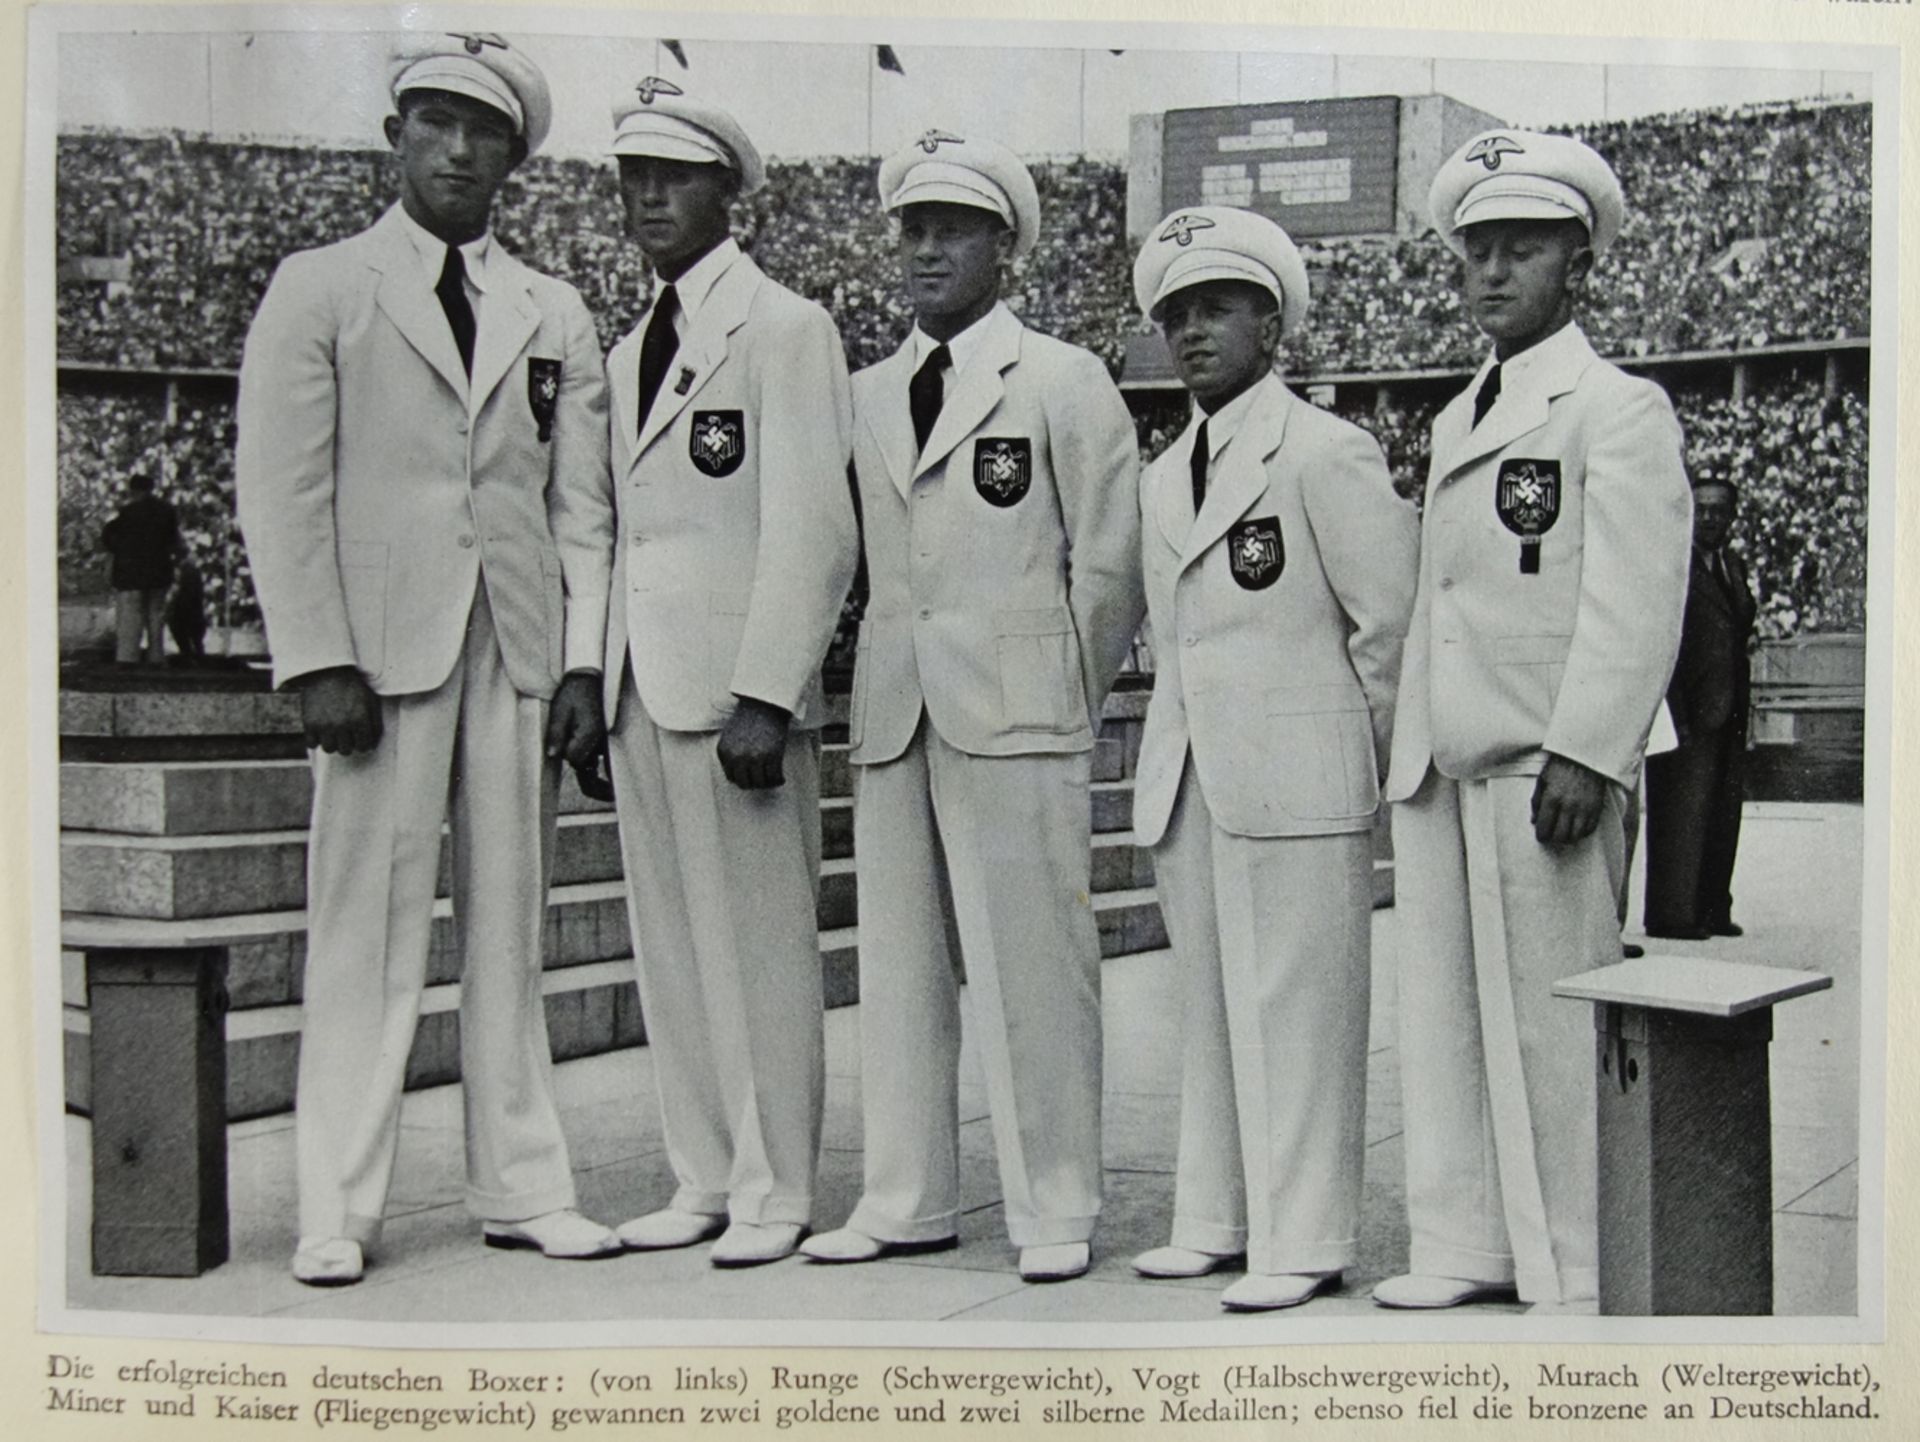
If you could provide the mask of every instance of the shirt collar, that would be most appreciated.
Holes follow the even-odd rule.
[[[957,377],[982,344],[989,324],[1005,307],[1004,302],[996,302],[993,308],[984,316],[945,342],[951,358],[951,372]],[[942,343],[927,335],[916,323],[910,338],[913,349],[913,370],[917,373],[927,357]]]
[[[736,241],[729,235],[701,257],[676,280],[672,282],[681,316],[689,326],[720,279],[742,255]]]
[[[1208,425],[1209,459],[1215,460],[1236,435],[1270,377],[1262,377],[1217,411],[1210,415],[1195,404],[1190,425],[1196,427],[1203,421]]]
[[[398,208],[404,230],[419,256],[426,271],[430,285],[437,285],[444,268],[448,244],[431,233],[400,206]],[[487,290],[487,267],[491,252],[491,235],[489,230],[476,239],[460,245],[467,278],[476,290],[483,293]]]

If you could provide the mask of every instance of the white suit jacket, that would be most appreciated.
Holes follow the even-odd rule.
[[[1681,433],[1665,391],[1600,359],[1571,324],[1538,345],[1477,428],[1470,425],[1479,376],[1435,418],[1424,517],[1419,588],[1404,660],[1388,798],[1403,801],[1418,789],[1430,765],[1460,781],[1539,772],[1549,752],[1570,758],[1630,789],[1677,654],[1691,546],[1691,495],[1683,464]],[[1522,571],[1523,541],[1515,526],[1539,531],[1538,571]]]
[[[1097,716],[1142,615],[1137,494],[1138,449],[1132,421],[1103,364],[1091,353],[1028,329],[1002,304],[988,315],[976,350],[950,389],[924,452],[916,456],[908,393],[913,367],[912,343],[854,376],[855,445],[870,593],[859,638],[850,720],[851,759],[856,765],[892,761],[910,745],[923,705],[932,728],[956,749],[985,756],[1090,750]]]
[[[696,311],[643,427],[637,413],[639,353],[647,316],[608,356],[618,522],[605,667],[607,715],[616,715],[623,664],[630,654],[637,694],[651,719],[666,731],[703,732],[721,727],[742,695],[789,709],[800,728],[822,724],[819,672],[857,564],[857,528],[847,476],[851,422],[849,383],[840,336],[825,310],[772,281],[744,254],[725,269]]]
[[[1199,516],[1192,514],[1190,459],[1198,419],[1146,470],[1141,487],[1146,589],[1155,644],[1156,676],[1138,763],[1134,811],[1136,840],[1151,845],[1165,833],[1189,748],[1213,823],[1233,834],[1258,837],[1330,834],[1368,829],[1377,809],[1418,562],[1418,526],[1413,507],[1395,495],[1380,447],[1366,432],[1295,397],[1278,378],[1262,379],[1239,429],[1219,457]]]
[[[280,265],[250,329],[241,367],[236,465],[238,508],[279,684],[320,669],[353,664],[382,696],[432,691],[449,676],[461,651],[475,586],[484,581],[507,674],[521,694],[547,698],[569,668],[598,666],[602,654],[611,516],[606,496],[606,393],[598,343],[586,308],[573,287],[527,268],[493,242],[470,381],[464,373],[449,325],[396,207],[368,230],[334,245],[294,254]]]

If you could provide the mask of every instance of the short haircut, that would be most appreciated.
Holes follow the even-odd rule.
[[[1697,475],[1691,478],[1691,485],[1694,490],[1710,487],[1720,487],[1726,489],[1735,500],[1739,498],[1740,490],[1737,484],[1731,479],[1718,475]]]
[[[144,493],[152,493],[155,488],[155,481],[151,474],[144,472],[137,472],[128,478],[128,486],[132,490]]]

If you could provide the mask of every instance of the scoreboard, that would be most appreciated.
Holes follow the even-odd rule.
[[[1196,204],[1235,205],[1269,217],[1297,238],[1392,232],[1396,229],[1396,187],[1400,152],[1401,98],[1381,97],[1275,102],[1166,111],[1164,115],[1161,183],[1163,211]]]

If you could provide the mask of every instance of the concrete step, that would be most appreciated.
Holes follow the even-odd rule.
[[[117,918],[68,918],[64,932],[68,950],[63,953],[64,1063],[67,1109],[85,1114],[89,1107],[89,1026],[85,1008],[84,947],[153,944],[230,946],[229,990],[233,1000],[226,1022],[229,1121],[279,1113],[292,1109],[302,1013],[295,994],[270,1003],[243,1005],[242,997],[266,995],[260,976],[250,976],[246,949],[287,933],[271,930],[286,919],[264,916],[193,922],[131,922]],[[629,952],[600,960],[547,966],[541,981],[553,1058],[562,1061],[644,1043],[646,1035]],[[409,1090],[459,1079],[459,984],[456,976],[437,972],[425,995],[406,1074]],[[1166,937],[1152,891],[1139,889],[1096,896],[1094,903],[1103,957],[1162,947]],[[857,929],[845,926],[820,933],[824,1003],[831,1008],[858,1002]],[[574,888],[570,903],[582,904],[593,888]]]

